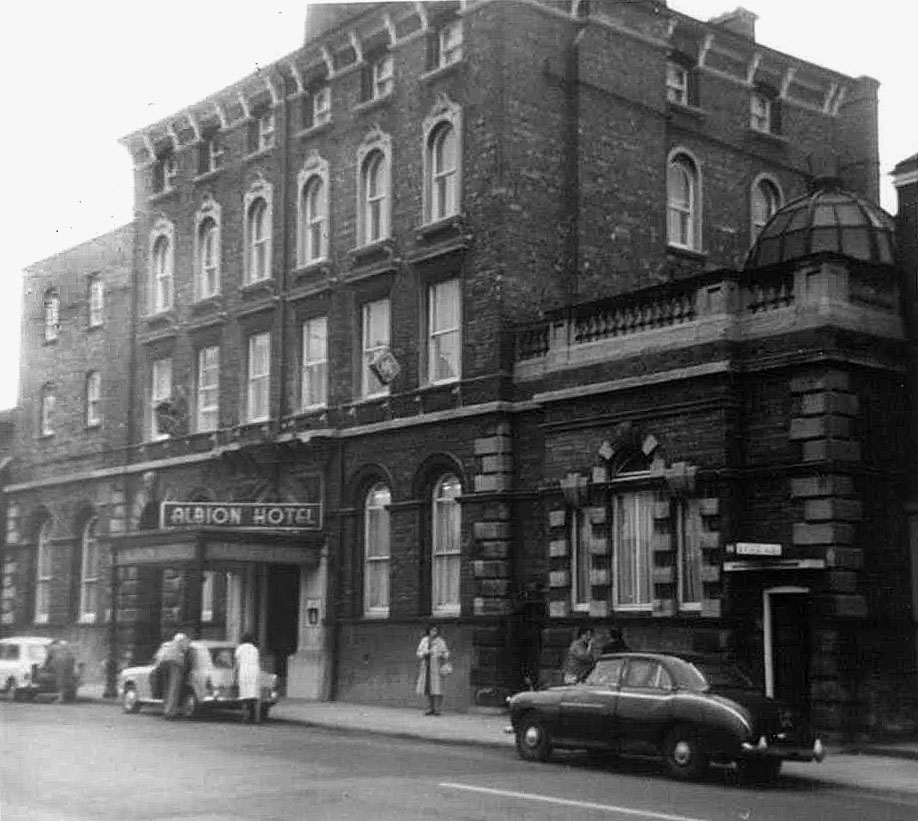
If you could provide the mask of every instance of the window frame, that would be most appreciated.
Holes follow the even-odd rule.
[[[52,287],[45,290],[43,298],[43,335],[45,344],[59,341],[61,328],[60,319],[60,295],[56,288]]]
[[[393,197],[391,166],[391,136],[374,129],[364,139],[357,151],[357,247],[367,247],[391,238]],[[371,198],[371,171],[378,167],[378,192]],[[378,208],[378,232],[371,233],[370,228],[373,223],[373,208]]]
[[[39,528],[36,546],[35,595],[33,611],[33,619],[35,624],[47,624],[50,620],[51,598],[51,586],[53,578],[53,568],[52,523],[51,518],[46,518]]]
[[[170,311],[174,306],[174,270],[175,236],[174,224],[166,220],[158,220],[151,232],[149,247],[149,282],[148,305],[149,315],[153,316]],[[161,253],[157,253],[159,248],[165,249]],[[157,261],[161,259],[162,265]]]
[[[220,143],[218,130],[203,134],[199,149],[199,175],[209,174],[214,172],[222,167],[222,159],[224,154],[224,150]]]
[[[457,276],[431,283],[428,287],[427,338],[427,382],[431,385],[449,384],[460,381],[462,376],[462,287],[461,278]],[[436,344],[446,336],[455,336],[456,341],[455,346],[456,359],[455,366],[455,375],[438,379],[435,372],[439,349]],[[455,288],[455,326],[436,329],[435,322],[437,315],[437,295],[448,288]]]
[[[461,611],[461,533],[462,529],[461,506],[458,499],[462,494],[462,486],[458,475],[452,471],[441,475],[433,486],[431,492],[431,613],[435,616],[459,616]],[[439,569],[442,564],[447,564],[450,580],[446,587],[455,586],[455,600],[442,600]],[[444,542],[441,538],[440,526],[441,520],[439,513],[441,507],[449,506],[449,528],[455,532]],[[454,484],[458,491],[455,495],[449,495],[445,489],[449,484]]]
[[[456,17],[443,22],[437,29],[437,64],[434,68],[444,68],[459,62],[463,60],[464,34],[461,18]],[[455,40],[451,45],[449,41],[450,35],[456,35]]]
[[[273,108],[268,108],[257,113],[256,118],[257,139],[256,152],[260,152],[267,151],[274,148],[276,144],[276,116]]]
[[[244,199],[244,286],[252,285],[273,279],[273,186],[261,177],[246,192]],[[264,234],[257,247],[253,238],[254,219],[257,213],[255,209],[263,206],[264,221],[263,219]],[[258,248],[263,248],[263,276],[255,276],[257,270]]]
[[[312,114],[312,127],[323,125],[331,121],[331,88],[329,83],[323,82],[315,87],[310,95],[310,102]]]
[[[298,192],[297,211],[297,266],[303,267],[327,261],[329,256],[329,206],[330,200],[328,163],[314,150],[311,150],[297,176],[297,188]],[[314,212],[310,194],[314,187],[322,185],[318,200],[318,214]],[[318,231],[318,248],[315,248],[316,230]]]
[[[749,127],[754,131],[765,134],[776,134],[774,116],[775,102],[774,97],[766,91],[760,88],[754,88],[750,94],[749,113]]]
[[[195,433],[207,433],[219,430],[221,353],[219,344],[203,345],[197,350],[195,378]],[[208,375],[212,377],[212,381],[205,384],[205,379]],[[212,361],[208,361],[208,355],[212,355]],[[212,416],[212,423],[206,421]]]
[[[589,612],[592,599],[592,586],[590,582],[590,572],[592,568],[592,556],[590,548],[590,533],[591,523],[584,509],[571,507],[568,511],[567,533],[570,555],[570,577],[571,609],[576,612]]]
[[[97,536],[98,518],[94,516],[85,521],[81,535],[81,544],[80,579],[78,603],[78,622],[84,624],[91,624],[97,621],[99,609],[99,598],[100,582],[102,577],[101,566],[101,551]],[[94,563],[94,574],[89,573],[89,565]],[[91,556],[95,562],[88,561]]]
[[[666,83],[667,101],[677,105],[688,106],[690,103],[690,89],[689,70],[682,62],[671,59],[667,61],[666,76]],[[681,82],[674,81],[674,74],[678,73],[681,77]]]
[[[701,252],[702,247],[701,180],[701,168],[696,158],[689,152],[682,148],[672,150],[667,161],[666,186],[666,229],[667,243],[670,247],[697,252]],[[682,174],[688,183],[688,195],[686,200],[678,202],[674,200],[672,186],[675,172]],[[673,214],[679,214],[680,237],[673,237]]]
[[[300,411],[304,412],[327,407],[328,397],[328,318],[325,314],[307,318],[302,324],[301,337],[300,399]],[[318,401],[308,401],[307,389],[313,382],[309,379],[310,374],[316,371],[320,372],[321,396]],[[308,341],[314,337],[310,332],[313,328],[321,326],[322,351],[320,357],[311,355],[311,347]]]
[[[376,56],[371,65],[371,99],[378,100],[388,96],[394,91],[394,55],[387,51]]]
[[[42,386],[40,393],[39,412],[39,437],[49,437],[55,435],[56,387],[54,383],[47,383]]]
[[[368,618],[388,618],[390,614],[391,598],[390,574],[391,570],[391,521],[389,511],[392,502],[391,489],[384,483],[380,482],[371,486],[364,495],[363,514],[363,617]],[[372,605],[371,586],[373,577],[378,576],[386,579],[385,586],[384,604]],[[384,529],[385,536],[385,552],[371,551],[371,545],[375,545],[370,538],[377,533],[382,534]],[[369,572],[371,565],[378,565],[384,568],[383,572],[378,574]],[[374,529],[373,521],[378,518],[379,526]],[[382,502],[384,496],[388,501]]]
[[[196,302],[220,295],[222,287],[222,209],[210,194],[206,194],[195,216],[194,253],[194,294]],[[207,236],[212,236],[213,259],[208,262],[206,255],[208,247]]]
[[[755,242],[760,232],[771,218],[783,205],[784,199],[782,190],[776,179],[772,175],[760,174],[754,179],[750,192],[750,245]],[[772,210],[760,224],[758,218],[756,197],[763,192],[767,192],[764,197],[765,201],[769,199],[769,195],[773,195]]]
[[[612,527],[613,607],[618,612],[651,612],[653,605],[653,551],[652,546],[653,524],[653,505],[657,495],[655,489],[648,485],[628,485],[616,487],[614,482],[611,501]],[[637,503],[640,499],[644,506],[640,513],[650,522],[650,532],[643,534],[647,541],[637,544],[640,534],[635,535],[636,548],[632,565],[634,584],[633,596],[623,596],[622,583],[622,563],[624,559],[624,547],[622,542],[620,504],[627,499]],[[649,472],[633,473],[621,477],[632,482],[636,479],[649,478]],[[630,597],[634,600],[622,600]]]
[[[161,402],[171,400],[174,387],[173,382],[173,356],[163,356],[150,361],[149,415],[148,423],[149,427],[149,440],[153,442],[167,440],[171,436],[168,432],[159,430],[159,422],[156,409]],[[168,393],[160,395],[159,388],[168,381]]]
[[[247,340],[245,424],[254,424],[266,422],[270,419],[271,411],[271,333],[268,329],[250,334]],[[265,347],[263,355],[265,365],[263,371],[256,373],[254,369],[258,352],[257,348],[260,343],[264,343]],[[254,408],[259,398],[263,398],[264,412],[259,415],[255,415]]]
[[[701,612],[703,600],[703,554],[696,520],[685,499],[675,498],[671,500],[674,508],[672,515],[671,524],[675,540],[677,607],[682,612]],[[695,597],[690,596],[689,588],[693,582],[697,592]],[[689,569],[690,563],[694,564],[695,568]]]
[[[204,570],[201,577],[201,600],[200,621],[203,623],[213,623],[215,616],[215,611],[217,571],[213,570]]]
[[[87,428],[93,428],[100,427],[102,423],[102,416],[100,408],[102,402],[101,389],[101,374],[98,370],[94,370],[87,373],[85,380],[85,424]]]
[[[360,398],[365,401],[389,395],[389,386],[382,384],[371,370],[369,366],[375,356],[379,353],[389,348],[391,343],[391,306],[389,296],[365,302],[361,307],[361,371]],[[385,322],[386,328],[385,341],[378,344],[367,340],[374,318],[374,306],[378,306],[378,311],[382,309],[385,304]],[[380,384],[380,390],[371,392],[374,381]]]
[[[462,212],[463,153],[462,111],[460,106],[452,101],[444,94],[440,94],[435,105],[423,122],[422,129],[423,184],[422,189],[422,224],[434,224],[441,220],[456,216]],[[437,148],[448,133],[451,133],[454,147],[453,168],[445,171],[437,168]],[[437,193],[441,179],[447,180],[444,202],[440,204]]]
[[[89,329],[100,327],[104,324],[104,281],[100,273],[93,273],[88,278],[88,310],[87,325]]]

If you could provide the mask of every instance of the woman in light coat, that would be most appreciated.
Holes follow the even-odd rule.
[[[443,676],[450,671],[449,667],[443,668],[449,661],[449,651],[445,642],[438,634],[438,629],[436,625],[429,625],[425,634],[421,639],[416,652],[416,656],[419,660],[419,671],[416,688],[416,694],[427,697],[429,705],[425,715],[439,715],[443,697],[442,692]]]
[[[239,698],[243,705],[243,721],[256,723],[260,721],[260,655],[252,634],[247,634],[242,637],[241,643],[237,646],[234,657],[236,676],[239,692]]]

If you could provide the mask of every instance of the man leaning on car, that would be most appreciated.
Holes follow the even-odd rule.
[[[183,633],[177,633],[171,641],[163,643],[156,655],[157,672],[165,678],[164,707],[164,716],[168,719],[176,718],[181,704],[187,668],[187,657],[190,643],[188,637]]]

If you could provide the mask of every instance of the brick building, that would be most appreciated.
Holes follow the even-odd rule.
[[[119,532],[125,516],[122,470],[129,436],[127,425],[130,386],[133,224],[129,224],[28,267],[24,273],[19,398],[12,420],[10,461],[4,470],[5,536],[2,569],[3,600],[0,620],[4,634],[27,632],[61,636],[80,644],[87,680],[100,680],[108,641],[106,630],[110,613],[108,554],[102,543],[107,535]]]
[[[839,732],[879,730],[908,711],[896,694],[915,672],[892,661],[890,639],[909,617],[900,569],[906,545],[901,496],[906,417],[898,392],[906,356],[886,215],[879,210],[875,80],[846,76],[756,44],[753,16],[742,10],[702,23],[654,2],[483,2],[310,5],[304,46],[260,71],[122,139],[135,160],[136,286],[122,532],[107,533],[119,570],[118,652],[143,655],[160,636],[179,626],[203,635],[254,631],[291,694],[397,704],[414,704],[415,648],[423,625],[435,619],[454,653],[448,704],[497,703],[527,675],[550,679],[577,624],[620,628],[631,645],[730,650],[759,672],[768,690],[806,702],[820,725]]]

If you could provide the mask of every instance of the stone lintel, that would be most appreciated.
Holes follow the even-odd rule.
[[[826,474],[814,476],[791,478],[791,498],[798,498],[838,496],[849,496],[853,494],[853,485],[851,477],[837,474]]]

